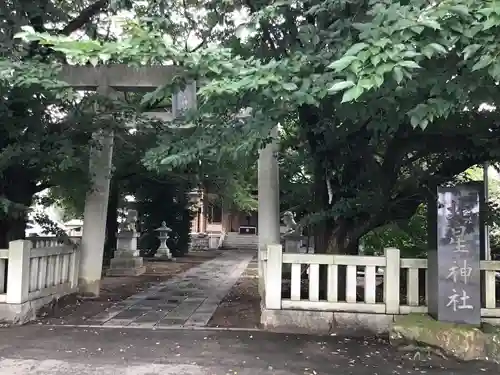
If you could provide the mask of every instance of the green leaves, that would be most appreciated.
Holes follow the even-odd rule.
[[[344,90],[352,87],[355,85],[354,82],[350,81],[342,81],[334,84],[329,88],[329,92],[331,93],[335,93],[339,91],[343,91]]]
[[[397,65],[403,67],[413,69],[420,69],[421,67],[419,64],[413,61],[408,60],[405,60],[398,62]]]
[[[350,65],[355,61],[359,59],[355,56],[349,56],[347,55],[333,62],[327,66],[328,69],[332,69],[336,71],[336,72],[340,72],[347,68]]]
[[[423,51],[424,55],[430,58],[434,55],[434,53],[440,54],[445,56],[448,52],[445,47],[440,44],[436,43],[431,43],[425,47]]]
[[[493,16],[491,16],[487,18],[485,22],[483,24],[483,31],[486,31],[490,29],[499,25],[500,23],[500,17],[497,15]]]
[[[144,122],[144,126],[160,128],[161,136],[153,141],[159,146],[149,153],[148,166],[158,168],[194,168],[202,176],[220,184],[215,190],[240,202],[255,182],[246,174],[254,165],[258,149],[276,122],[293,135],[281,138],[281,154],[293,153],[301,157],[288,177],[290,185],[306,184],[297,202],[304,202],[312,178],[311,165],[322,165],[321,179],[327,177],[335,198],[331,205],[336,208],[334,218],[348,217],[355,227],[364,227],[366,221],[386,215],[400,217],[396,211],[402,206],[410,213],[417,207],[407,207],[407,197],[419,196],[422,181],[432,181],[436,170],[448,170],[456,165],[463,151],[453,135],[469,132],[482,143],[485,131],[477,138],[475,130],[482,124],[475,110],[483,101],[497,106],[495,81],[488,77],[500,75],[494,61],[470,74],[485,55],[495,60],[500,49],[496,40],[496,12],[492,10],[483,14],[479,10],[493,7],[491,0],[450,0],[434,2],[369,1],[358,7],[347,1],[281,2],[268,5],[257,4],[242,34],[227,16],[239,3],[224,0],[198,3],[188,2],[188,11],[196,14],[192,22],[182,20],[186,5],[176,1],[170,10],[179,17],[157,17],[158,6],[149,4],[135,10],[141,14],[156,13],[146,20],[136,19],[126,23],[123,33],[116,42],[88,43],[42,35],[25,34],[25,40],[38,40],[65,54],[71,63],[100,65],[107,62],[133,64],[176,64],[185,68],[187,79],[195,79],[201,83],[198,92],[198,108],[190,114],[192,128],[182,128],[188,121],[178,117],[176,134],[167,125]],[[141,104],[169,106],[171,93],[181,84],[180,80],[145,96]],[[207,42],[193,52],[179,35],[185,35],[185,29]],[[213,27],[208,32],[200,32],[200,24],[208,20]],[[32,83],[47,79],[26,74],[23,79]],[[382,162],[395,174],[380,173]],[[392,149],[402,151],[394,157],[387,151]],[[309,146],[314,146],[317,152],[309,155]],[[311,138],[323,140],[315,145]],[[462,114],[465,107],[469,109],[467,116]],[[305,132],[318,137],[304,137]],[[396,181],[393,186],[387,186],[389,181]]]
[[[282,85],[283,89],[287,91],[294,91],[298,89],[298,87],[295,83],[291,82],[287,82]]]
[[[449,9],[450,12],[457,14],[463,17],[466,17],[470,15],[469,10],[467,6],[460,4],[452,6]]]
[[[342,98],[342,103],[350,102],[359,98],[363,92],[365,90],[359,86],[354,86],[347,90],[344,94]]]
[[[358,38],[353,39],[352,43],[343,56],[329,65],[343,79],[330,87],[330,94],[345,90],[345,101],[354,101],[365,91],[373,90],[382,86],[387,74],[392,74],[393,82],[399,86],[406,79],[410,82],[421,77],[427,77],[435,70],[437,75],[447,75],[440,66],[446,67],[448,63],[456,67],[455,56],[459,55],[464,60],[472,60],[469,64],[457,63],[463,73],[463,68],[473,72],[487,68],[490,79],[497,80],[500,75],[500,68],[493,64],[498,58],[500,44],[494,32],[500,24],[500,9],[489,2],[475,0],[466,3],[458,1],[442,2],[432,7],[421,7],[417,4],[410,6],[398,4],[385,5],[377,3],[374,7],[375,11],[361,24],[352,25],[360,32]],[[434,120],[417,119],[413,117],[413,124],[417,126],[425,126]],[[411,86],[416,91],[430,82],[414,82]],[[399,94],[407,89],[400,86],[396,101],[400,100]],[[468,89],[462,88],[462,95],[467,96]],[[467,85],[460,78],[460,85]],[[424,57],[431,61],[422,62]],[[477,89],[473,86],[472,92]]]
[[[466,60],[473,56],[482,46],[479,44],[471,44],[473,45],[469,45],[463,49],[462,53],[464,58],[464,60]]]
[[[435,30],[439,30],[441,29],[441,25],[436,20],[432,19],[424,19],[420,21],[420,24],[424,26]]]
[[[480,58],[472,67],[472,71],[476,71],[484,68],[489,66],[494,60],[492,56],[488,55],[484,55],[480,57]]]
[[[357,43],[350,47],[344,54],[344,56],[355,56],[360,52],[365,49],[369,47],[370,46],[366,43],[362,42],[361,43]]]
[[[395,81],[399,84],[402,82],[403,78],[403,72],[401,68],[402,67],[396,66],[393,71],[393,76]]]

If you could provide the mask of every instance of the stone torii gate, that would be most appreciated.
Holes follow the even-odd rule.
[[[110,177],[112,165],[113,141],[113,134],[100,131],[93,134],[99,146],[92,149],[90,153],[90,164],[91,186],[86,196],[79,278],[79,292],[90,297],[94,297],[99,295],[104,250],[106,219],[110,185]],[[181,68],[174,66],[157,66],[133,67],[120,64],[93,67],[89,66],[65,66],[60,73],[60,78],[66,82],[69,86],[77,90],[96,91],[104,95],[111,95],[115,92],[134,91],[151,91],[162,85],[170,83],[175,74],[182,74]],[[258,162],[259,238],[259,250],[265,249],[268,244],[278,244],[280,240],[279,191],[279,174],[277,158],[277,129],[272,133],[276,141],[266,146],[260,153]],[[164,113],[150,113],[150,115],[164,121],[173,119],[180,104],[174,94],[172,113],[171,117]],[[187,106],[194,104],[188,100]],[[190,100],[196,100],[195,95]]]

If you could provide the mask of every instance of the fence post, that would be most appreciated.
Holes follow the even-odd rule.
[[[31,241],[25,240],[18,240],[9,242],[9,251],[8,266],[6,303],[19,304],[26,302],[29,296],[30,272],[30,263]]]
[[[71,254],[69,266],[70,267],[69,272],[69,279],[71,286],[72,289],[76,289],[78,288],[78,284],[80,265],[80,255],[81,249],[79,244],[78,247],[73,250],[75,251]]]
[[[386,248],[384,252],[386,260],[386,266],[384,276],[384,298],[387,314],[399,314],[400,300],[400,250],[396,248]]]
[[[283,252],[282,245],[278,244],[267,246],[267,261],[265,281],[265,305],[267,309],[281,309],[282,278],[282,268]]]
[[[260,246],[258,252],[258,280],[259,280],[258,284],[259,294],[261,298],[262,299],[260,300],[265,302],[265,286],[267,274],[266,269],[267,271],[267,246],[265,246],[263,250]]]
[[[6,285],[5,280],[6,282],[5,277],[7,269],[7,259],[0,259],[0,293],[2,294],[6,293],[5,287]]]

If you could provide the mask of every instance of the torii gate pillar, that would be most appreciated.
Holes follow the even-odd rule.
[[[267,246],[273,244],[280,244],[280,228],[279,175],[279,168],[277,155],[279,150],[279,135],[278,128],[276,125],[271,132],[272,141],[268,144],[259,152],[258,167],[258,244],[259,248],[258,252],[259,264],[259,289],[261,296],[264,291],[264,274],[262,256],[267,250]]]
[[[113,146],[113,133],[102,129],[94,134],[95,145],[90,152],[90,168],[91,186],[86,196],[79,275],[79,294],[90,297],[95,297],[99,295],[102,272],[103,254],[106,229],[106,222],[112,162]],[[172,66],[132,67],[118,64],[114,65],[93,67],[87,66],[65,66],[60,73],[60,78],[70,86],[78,90],[95,90],[106,96],[111,95],[113,91],[151,91],[164,84],[171,82],[173,76],[178,68]]]
[[[83,232],[81,246],[81,252],[79,276],[79,293],[85,296],[94,297],[99,295],[102,270],[105,236],[112,164],[112,160],[114,137],[111,131],[103,130],[93,134],[94,144],[90,152],[90,163],[89,168],[91,183],[90,188],[87,193],[85,202]]]

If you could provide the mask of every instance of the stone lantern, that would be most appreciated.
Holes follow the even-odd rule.
[[[173,95],[172,100],[172,113],[174,118],[176,118],[183,115],[187,110],[196,108],[197,104],[197,100],[196,96],[197,86],[195,80],[187,83],[184,89],[180,91]]]
[[[164,221],[163,220],[161,227],[156,229],[155,231],[158,232],[158,238],[160,241],[160,245],[156,252],[155,257],[169,260],[172,259],[172,255],[169,248],[168,247],[166,242],[169,237],[169,233],[173,230],[172,229],[166,226],[166,222]]]

